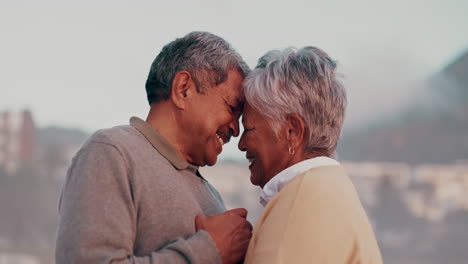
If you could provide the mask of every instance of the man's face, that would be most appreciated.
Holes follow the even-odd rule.
[[[203,94],[196,94],[192,100],[191,107],[188,113],[190,115],[187,119],[186,131],[189,135],[185,148],[187,153],[186,154],[190,163],[200,166],[209,165],[214,165],[217,160],[217,156],[221,153],[223,145],[229,141],[231,136],[238,136],[239,132],[239,120],[242,102],[242,90],[243,76],[236,70],[230,70],[226,81],[216,86],[210,88]]]
[[[250,106],[248,103],[245,103],[243,113],[243,119],[244,131],[238,145],[239,149],[246,152],[246,156],[250,163],[249,169],[251,172],[250,180],[252,184],[262,187],[273,177],[278,173],[287,167],[288,159],[289,157],[287,141],[281,137],[278,137],[272,128],[269,119]],[[280,136],[284,129],[280,128]]]

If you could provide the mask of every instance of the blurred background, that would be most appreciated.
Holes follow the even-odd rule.
[[[349,108],[337,157],[350,174],[374,227],[386,264],[415,263],[468,263],[468,2],[460,0],[326,1],[177,1],[70,1],[46,0],[42,1],[2,0],[0,6],[0,264],[34,264],[53,263],[60,191],[71,159],[90,135],[99,129],[128,123],[129,118],[134,115],[145,118],[148,110],[144,86],[151,62],[165,44],[193,30],[209,31],[225,38],[240,52],[252,68],[256,60],[268,50],[288,47],[317,46],[339,61],[341,74],[348,93]],[[218,163],[213,167],[202,168],[202,172],[220,192],[229,208],[244,207],[249,210],[249,219],[255,223],[262,209],[258,202],[259,189],[250,185],[248,169],[244,154],[238,151],[236,139],[225,146]]]

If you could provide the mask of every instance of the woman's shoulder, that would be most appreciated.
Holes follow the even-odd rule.
[[[322,206],[326,204],[337,206],[348,206],[352,204],[360,206],[360,202],[355,188],[344,168],[340,165],[333,165],[309,169],[296,177],[283,188],[276,198],[276,203],[286,203],[288,207],[297,206],[301,207],[301,204],[310,208],[315,204],[318,206]]]

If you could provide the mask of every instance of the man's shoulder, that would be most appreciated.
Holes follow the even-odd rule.
[[[120,125],[122,126],[117,126],[110,128],[101,129],[97,131],[89,138],[88,143],[101,143],[119,146],[123,144],[130,143],[136,143],[133,141],[141,141],[142,137],[135,128],[129,125]]]
[[[97,149],[105,148],[110,147],[115,149],[122,154],[126,155],[131,153],[135,150],[141,149],[146,144],[148,144],[147,140],[141,135],[138,130],[133,127],[129,125],[122,125],[109,128],[101,129],[92,134],[88,139],[83,145],[78,153],[83,152],[95,151],[97,147]]]
[[[135,162],[142,162],[146,158],[150,158],[154,164],[160,166],[163,164],[167,163],[165,158],[159,153],[142,133],[136,128],[130,125],[122,125],[114,127],[102,129],[95,132],[82,147],[82,150],[90,149],[91,151],[97,148],[108,147],[110,146],[118,151],[123,156],[130,159]]]

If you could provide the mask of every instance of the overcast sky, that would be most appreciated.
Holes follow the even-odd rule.
[[[368,120],[402,108],[414,98],[424,96],[420,87],[422,81],[439,70],[468,48],[468,0],[415,1],[407,0],[377,1],[303,1],[291,0],[278,2],[272,1],[110,1],[42,1],[0,0],[0,112],[7,109],[17,111],[26,108],[31,109],[39,126],[58,125],[81,128],[90,132],[100,128],[127,123],[130,116],[135,115],[145,118],[148,108],[145,95],[144,84],[151,63],[164,44],[193,30],[209,31],[224,37],[242,54],[250,66],[254,66],[258,58],[268,50],[293,46],[313,45],[322,48],[340,63],[349,99],[347,126],[358,126]],[[226,154],[237,152],[234,147],[229,146]]]

